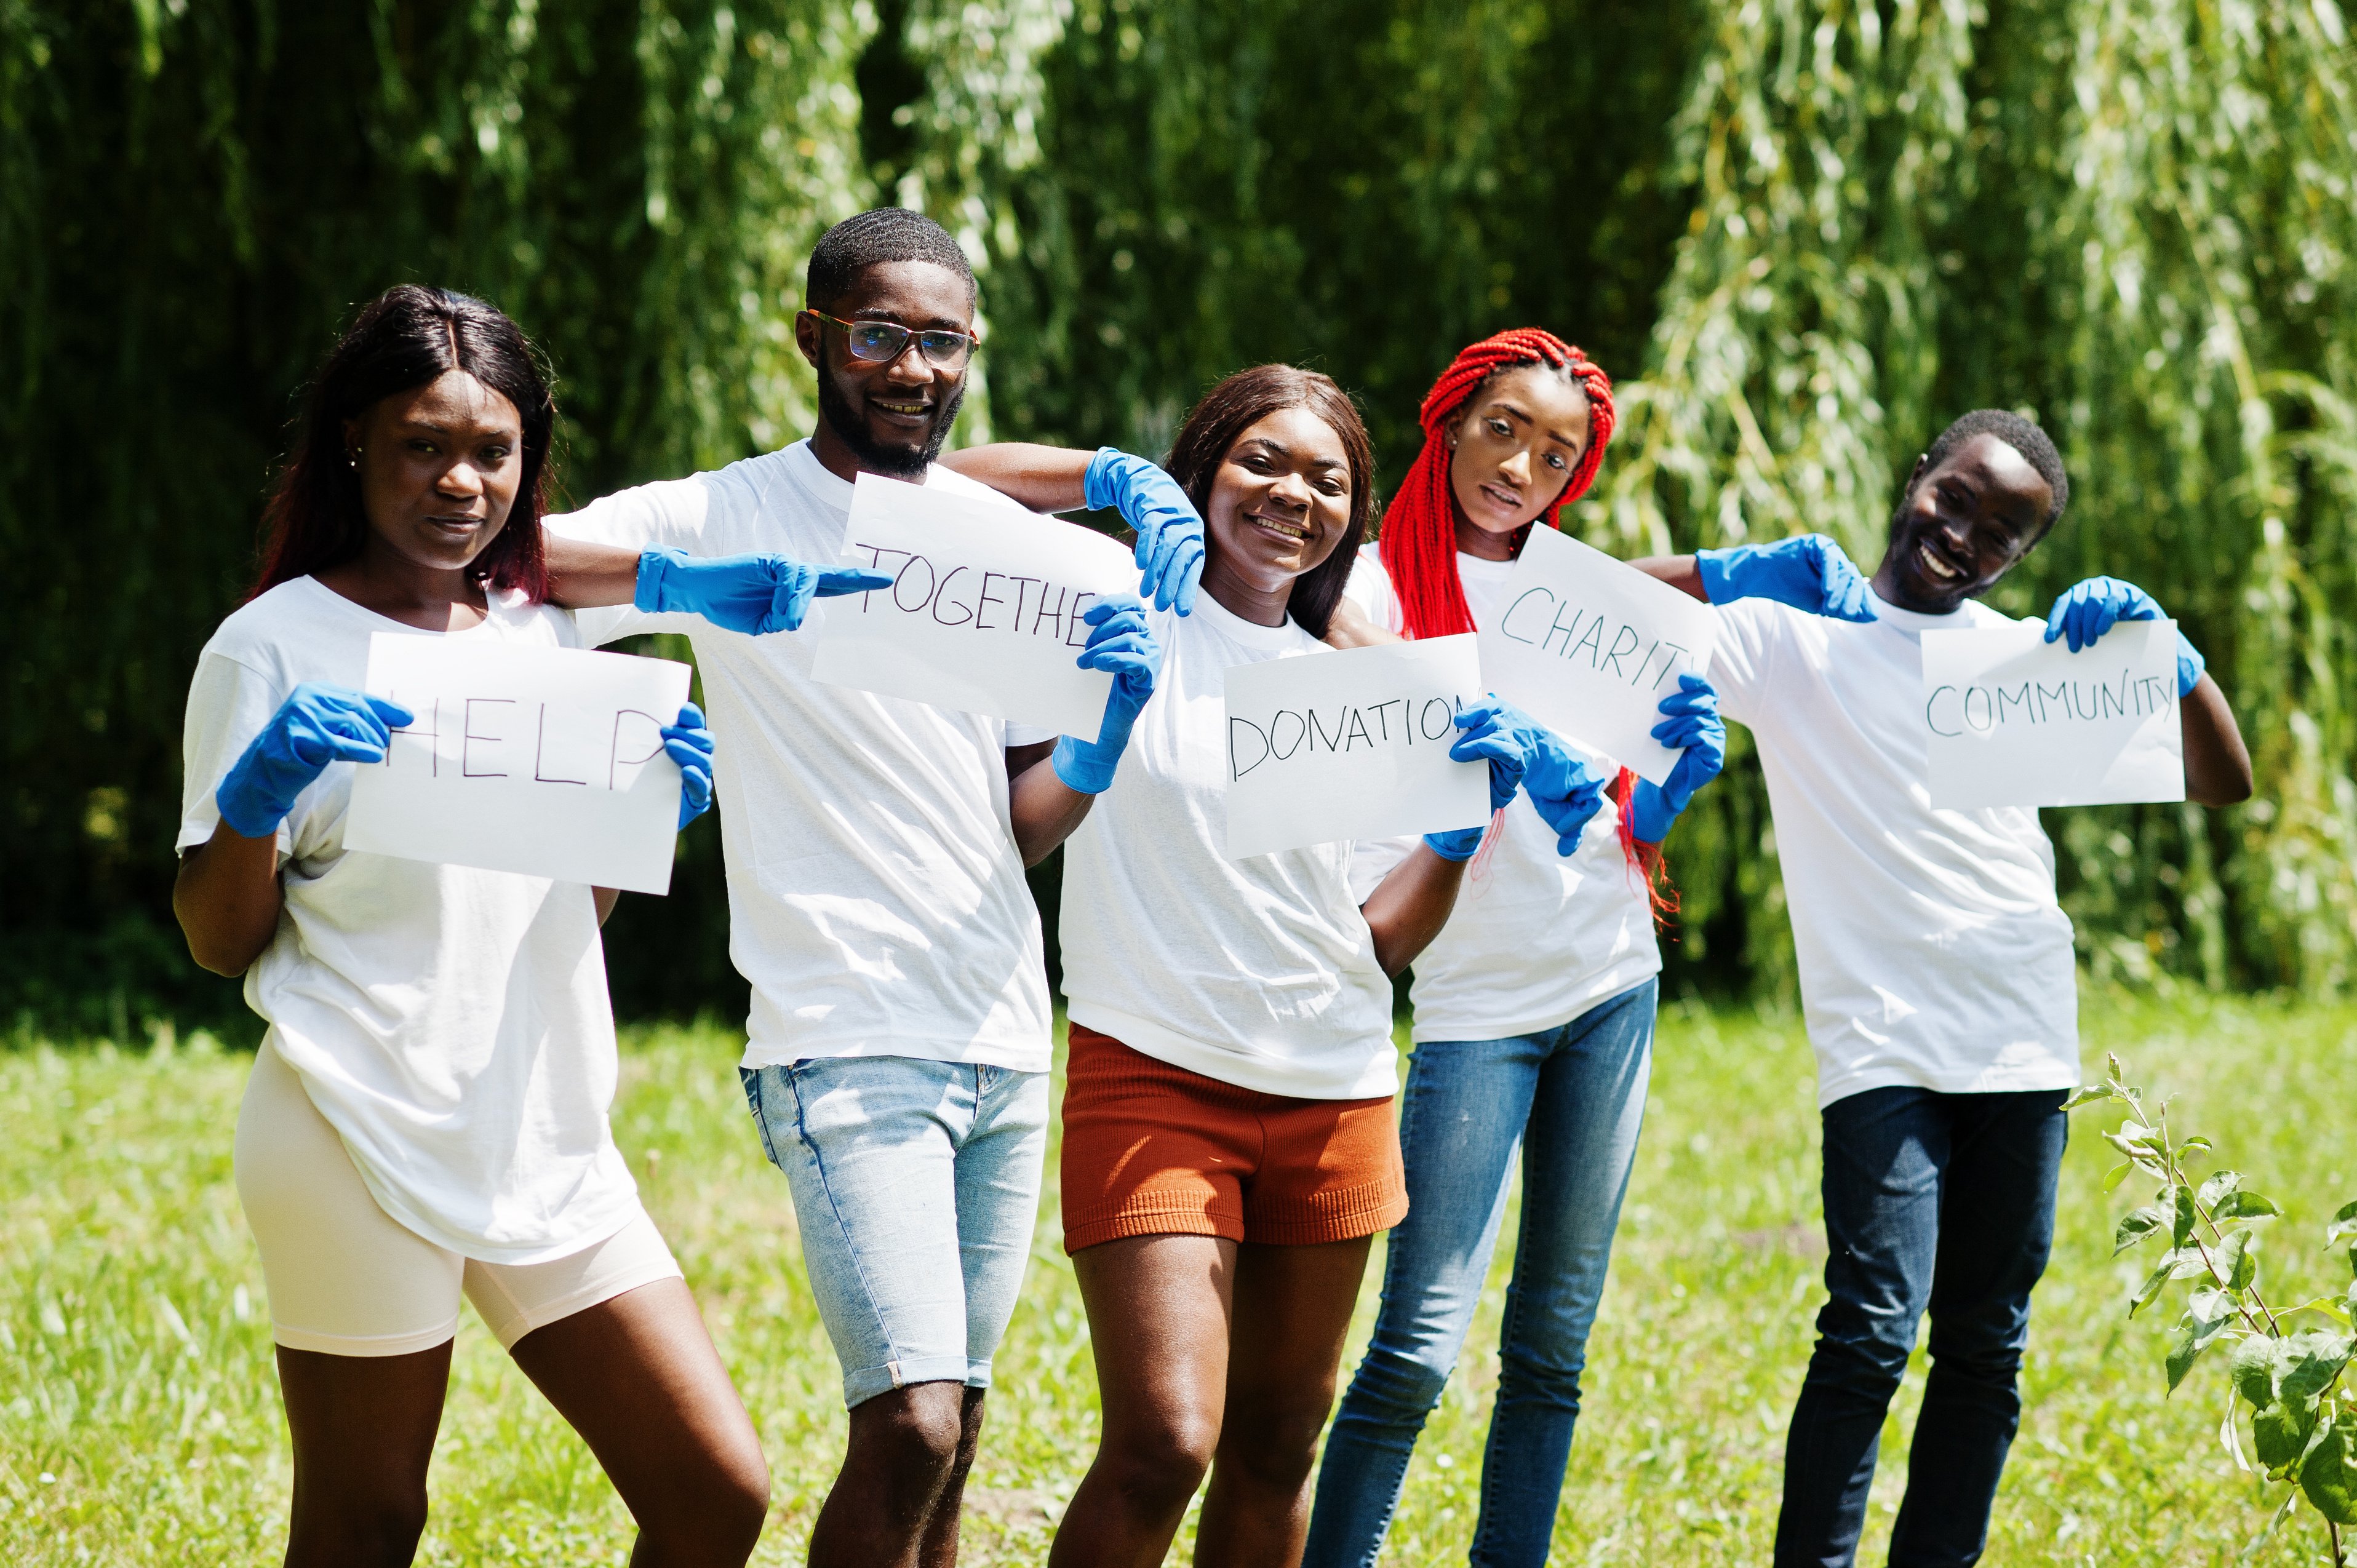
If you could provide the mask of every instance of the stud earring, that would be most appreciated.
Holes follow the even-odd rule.
[[[360,454],[360,449],[354,448],[348,455],[348,467],[357,470]]]

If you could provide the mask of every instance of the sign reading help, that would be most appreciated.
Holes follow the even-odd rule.
[[[1493,623],[1479,628],[1482,671],[1492,690],[1587,752],[1609,758],[1657,784],[1665,782],[1680,754],[1652,738],[1662,698],[1679,690],[1679,674],[1706,672],[1717,636],[1716,614],[1708,605],[1551,528],[1534,527],[1501,596]]]
[[[1487,763],[1451,760],[1457,711],[1483,694],[1476,638],[1466,635],[1273,660],[1232,667],[1225,675],[1228,739],[1227,854],[1232,860],[1340,840],[1400,836],[1479,826],[1490,817]]]
[[[823,682],[1036,725],[1092,741],[1098,734],[1113,677],[1075,664],[1092,629],[1082,617],[1103,596],[1135,593],[1136,573],[1130,550],[1091,530],[1002,505],[862,473],[857,478],[841,561],[894,574],[892,588],[823,602],[812,674]]]
[[[2073,654],[2065,641],[2044,642],[2042,622],[1972,629],[1922,633],[1923,712],[1932,805],[1956,809],[2183,800],[2185,791],[2176,666],[2177,630],[2173,621],[2120,621],[2090,648]]]
[[[673,661],[566,649],[507,645],[478,639],[379,633],[372,636],[366,690],[409,708],[415,722],[395,732],[384,764],[357,767],[343,842],[348,849],[649,893],[666,893],[675,843],[681,787],[679,768],[663,751],[660,729],[674,721],[689,690],[689,667]]]

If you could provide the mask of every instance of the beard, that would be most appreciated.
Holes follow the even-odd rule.
[[[963,402],[965,387],[963,376],[939,406],[938,415],[920,447],[882,445],[874,440],[842,391],[831,367],[823,367],[817,379],[820,416],[850,450],[862,468],[907,481],[920,481],[946,442]]]

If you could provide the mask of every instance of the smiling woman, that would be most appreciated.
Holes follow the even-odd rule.
[[[542,598],[546,585],[538,520],[544,510],[549,451],[555,411],[548,375],[532,345],[504,315],[480,301],[446,290],[404,285],[386,291],[354,321],[317,381],[305,443],[287,466],[264,510],[269,543],[250,599],[295,578],[351,565],[368,548],[371,509],[398,522],[399,553],[420,552],[420,564],[461,568],[473,582]],[[502,527],[519,498],[527,506],[526,527]],[[418,483],[448,470],[454,484]]]
[[[1347,842],[1233,858],[1225,850],[1228,676],[1274,660],[1318,655],[1371,513],[1372,446],[1349,396],[1325,375],[1269,364],[1227,377],[1192,412],[1175,442],[1169,470],[1205,521],[1207,556],[1193,613],[1151,612],[1163,671],[1114,782],[1069,844],[1062,925],[1071,1026],[1061,1163],[1065,1240],[1087,1308],[1105,1417],[1103,1444],[1060,1524],[1051,1564],[1158,1564],[1207,1472],[1197,1560],[1268,1563],[1298,1560],[1308,1474],[1372,1238],[1405,1211],[1392,1098],[1396,1083],[1389,983],[1444,923],[1481,831],[1419,843],[1362,898],[1354,894]],[[1456,714],[1458,761],[1487,760],[1492,809],[1511,799],[1521,774],[1520,743],[1490,703]]]
[[[1303,1563],[1316,1568],[1367,1563],[1379,1556],[1419,1435],[1458,1360],[1518,1165],[1524,1188],[1512,1289],[1518,1305],[1499,1349],[1504,1368],[1484,1462],[1476,1552],[1480,1561],[1535,1562],[1546,1556],[1579,1404],[1579,1379],[1646,1101],[1660,957],[1652,921],[1660,843],[1685,800],[1717,770],[1722,742],[1707,685],[1688,675],[1663,703],[1653,738],[1684,749],[1663,787],[1580,757],[1533,721],[1524,735],[1534,757],[1523,796],[1501,813],[1483,875],[1469,883],[1448,923],[1415,961],[1413,1055],[1400,1126],[1410,1211],[1391,1240],[1377,1328],[1329,1435]],[[1609,378],[1578,349],[1542,328],[1522,327],[1469,344],[1437,377],[1418,411],[1426,440],[1388,509],[1382,543],[1362,550],[1332,640],[1341,645],[1500,630],[1516,560],[1595,480],[1617,424]],[[1406,839],[1355,845],[1353,881],[1371,884],[1414,847]]]
[[[296,1468],[287,1562],[408,1562],[425,1520],[425,1485],[461,1298],[471,1299],[516,1361],[586,1437],[664,1561],[741,1563],[759,1532],[769,1483],[757,1442],[664,1240],[644,1211],[606,1121],[618,1070],[597,927],[610,894],[548,879],[368,853],[345,839],[357,768],[384,761],[410,711],[361,691],[377,639],[426,638],[455,661],[505,650],[578,647],[571,618],[546,603],[539,526],[554,403],[532,346],[511,320],[482,302],[445,291],[403,286],[366,306],[322,366],[305,411],[301,443],[270,503],[271,543],[257,590],[209,640],[189,689],[176,910],[199,963],[244,979],[247,1001],[268,1024],[238,1122],[233,1174],[262,1260]],[[661,735],[685,777],[681,823],[709,802],[711,738],[692,703]]]
[[[1327,376],[1282,365],[1265,365],[1238,372],[1217,384],[1191,413],[1174,446],[1169,469],[1208,522],[1205,586],[1232,609],[1262,626],[1283,626],[1287,618],[1321,639],[1350,576],[1351,559],[1370,523],[1373,460],[1371,442],[1350,396]]]

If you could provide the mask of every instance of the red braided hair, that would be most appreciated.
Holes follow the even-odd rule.
[[[1462,350],[1427,392],[1418,414],[1426,440],[1386,510],[1379,548],[1410,639],[1455,635],[1475,629],[1455,566],[1457,507],[1449,486],[1452,452],[1446,432],[1473,393],[1492,376],[1521,366],[1542,363],[1567,373],[1583,390],[1589,404],[1590,439],[1566,487],[1540,515],[1548,527],[1558,527],[1561,508],[1584,495],[1594,480],[1616,424],[1609,379],[1577,349],[1541,328],[1514,328],[1494,335]]]
[[[1475,630],[1456,564],[1458,512],[1449,478],[1454,452],[1447,433],[1475,392],[1499,372],[1540,363],[1563,372],[1584,391],[1589,409],[1590,439],[1563,489],[1534,521],[1558,529],[1563,507],[1580,499],[1593,484],[1617,423],[1609,377],[1577,349],[1542,328],[1522,328],[1501,332],[1462,349],[1428,391],[1418,413],[1426,439],[1384,512],[1379,555],[1401,610],[1405,636],[1415,639],[1459,634]],[[1657,918],[1675,911],[1675,896],[1662,886],[1660,848],[1633,840],[1631,804],[1637,776],[1624,768],[1610,790],[1618,809],[1620,838],[1630,865],[1644,881]],[[1512,541],[1517,556],[1528,534],[1528,524]]]

